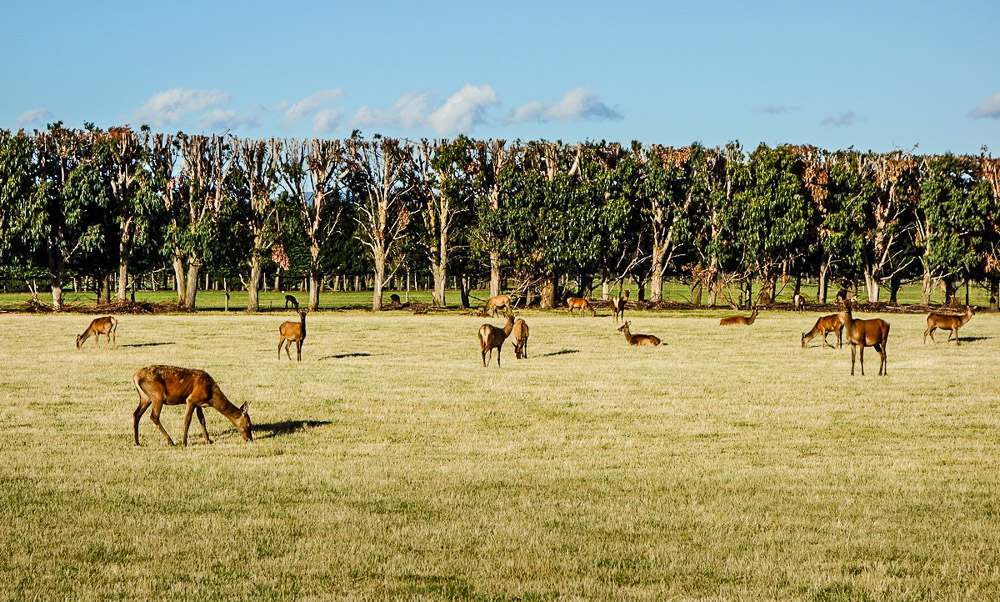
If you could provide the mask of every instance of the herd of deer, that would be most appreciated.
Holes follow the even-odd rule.
[[[139,404],[133,414],[134,445],[140,445],[138,427],[142,414],[151,408],[151,418],[170,446],[175,444],[158,419],[164,405],[186,405],[182,443],[186,445],[192,415],[196,415],[207,442],[212,443],[207,430],[203,409],[211,406],[232,422],[241,436],[248,441],[253,439],[247,403],[238,408],[230,402],[210,375],[201,370],[162,365],[152,365],[139,369],[133,376],[132,381],[139,395]],[[803,349],[816,336],[823,335],[823,345],[832,348],[826,337],[831,333],[837,333],[838,348],[842,347],[844,330],[852,351],[851,374],[855,374],[856,351],[860,348],[861,375],[864,375],[863,355],[865,347],[873,347],[880,356],[879,375],[888,375],[886,350],[890,325],[883,319],[853,319],[852,306],[857,298],[838,297],[845,311],[820,317],[810,331],[800,335]],[[503,344],[512,335],[516,359],[527,359],[528,326],[524,320],[513,315],[510,295],[500,295],[489,298],[485,310],[494,314],[502,308],[508,314],[503,328],[483,323],[478,332],[483,365],[488,366],[496,349],[498,368]],[[928,334],[935,343],[933,332],[938,329],[950,331],[946,344],[954,338],[959,345],[958,331],[975,313],[973,306],[967,306],[965,313],[958,316],[932,312],[927,315],[927,327],[923,334],[924,345]],[[284,322],[279,327],[278,360],[283,346],[289,360],[291,343],[295,343],[299,362],[306,333],[306,310],[296,308],[300,320]],[[629,295],[627,291],[611,300],[614,320],[624,322],[618,329],[631,346],[658,346],[662,341],[654,335],[630,333],[631,321],[624,321],[624,311]],[[94,319],[83,333],[75,338],[78,350],[89,337],[94,336],[96,346],[100,349],[100,337],[105,335],[109,346],[116,346],[115,336],[118,322],[112,315]],[[750,326],[755,322],[758,313],[755,307],[750,316],[733,316],[720,319],[719,326],[743,325]],[[568,313],[588,311],[595,317],[596,312],[585,298],[571,297],[567,300]],[[793,303],[795,311],[804,310],[804,299],[796,293]]]

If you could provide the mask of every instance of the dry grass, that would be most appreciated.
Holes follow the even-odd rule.
[[[764,312],[751,328],[718,328],[719,312],[632,314],[633,330],[662,337],[660,348],[629,348],[609,319],[528,313],[530,360],[517,361],[508,342],[501,367],[482,368],[475,332],[484,319],[450,315],[379,315],[354,312],[310,314],[302,363],[277,361],[277,327],[290,313],[264,315],[129,316],[120,318],[117,350],[74,349],[89,316],[5,315],[0,362],[0,598],[325,599],[650,599],[979,600],[1000,597],[997,371],[1000,319],[979,314],[962,329],[963,345],[921,345],[922,316],[891,316],[888,378],[877,378],[878,355],[868,349],[865,377],[849,377],[849,350],[799,349],[799,336],[818,316]],[[245,444],[221,414],[206,412],[215,445],[205,445],[195,424],[188,448],[169,448],[146,416],[140,426],[142,448],[131,445],[131,415],[138,399],[128,379],[137,368],[155,362],[207,369],[235,403],[250,402],[257,441]],[[179,441],[183,410],[164,409],[164,426]]]

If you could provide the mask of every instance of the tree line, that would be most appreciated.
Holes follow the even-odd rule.
[[[831,286],[860,289],[870,302],[894,301],[903,282],[920,281],[924,304],[939,281],[950,303],[962,281],[988,284],[994,309],[1000,292],[1000,162],[984,149],[980,156],[822,149],[800,145],[760,146],[748,152],[736,141],[720,147],[633,144],[458,139],[415,141],[354,133],[348,139],[265,139],[159,133],[125,127],[72,129],[57,123],[35,132],[0,130],[0,265],[8,277],[44,271],[58,310],[69,275],[95,281],[98,300],[125,300],[138,274],[171,273],[180,305],[195,308],[200,273],[238,278],[249,293],[248,310],[256,311],[265,273],[301,276],[308,281],[309,307],[316,309],[326,277],[365,273],[373,285],[373,310],[381,309],[383,288],[394,274],[425,274],[433,283],[433,304],[444,306],[449,275],[467,307],[471,288],[486,281],[493,296],[504,284],[550,308],[568,291],[590,297],[596,280],[607,289],[627,281],[637,283],[640,300],[662,301],[665,278],[687,282],[692,303],[743,305],[769,302],[784,284],[817,281],[819,302],[826,302]]]

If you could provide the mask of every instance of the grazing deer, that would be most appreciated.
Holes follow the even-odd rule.
[[[838,342],[837,348],[841,348],[844,324],[843,318],[841,314],[831,314],[818,319],[811,331],[802,334],[802,348],[805,348],[808,342],[817,335],[822,334],[824,338],[824,346],[834,347],[827,342],[827,335],[832,332],[837,332]]]
[[[566,301],[570,315],[572,315],[574,309],[580,310],[580,315],[582,315],[583,311],[587,310],[591,312],[592,316],[596,316],[596,311],[592,308],[587,300],[583,298],[573,297],[569,297]]]
[[[757,315],[757,308],[754,308],[749,318],[742,316],[732,316],[720,319],[719,326],[742,325],[746,325],[748,326],[754,323]]]
[[[511,308],[511,295],[503,294],[505,295],[497,295],[489,298],[483,311],[484,315],[489,315],[492,311],[492,316],[496,317],[499,309],[504,309],[508,312]]]
[[[511,333],[513,329],[515,318],[512,314],[508,314],[506,324],[503,329],[487,324],[482,325],[478,333],[481,349],[484,367],[488,366],[487,356],[488,351],[492,360],[492,350],[496,348],[498,356],[497,361],[499,368],[500,364],[500,356],[503,343]]]
[[[526,347],[529,335],[529,328],[523,319],[517,318],[514,323],[512,331],[515,355],[517,359],[527,359],[527,352]]]
[[[76,336],[76,346],[79,350],[85,341],[92,335],[95,337],[95,345],[99,348],[100,335],[106,335],[109,345],[116,346],[115,336],[117,325],[117,319],[111,316],[97,318],[92,321],[83,334]]]
[[[618,319],[624,320],[624,311],[629,297],[630,291],[626,289],[621,296],[612,297],[611,303],[615,324],[620,320]]]
[[[400,296],[394,293],[390,295],[390,301],[392,305],[397,306],[401,305],[402,303]]]
[[[927,317],[927,327],[923,336],[923,342],[925,345],[927,336],[930,335],[932,342],[936,342],[933,336],[934,329],[950,330],[946,343],[950,341],[953,334],[956,341],[956,345],[960,344],[958,334],[959,328],[965,325],[974,314],[974,307],[967,306],[965,313],[959,316],[950,315],[931,312]]]
[[[851,308],[851,301],[846,301],[845,310],[842,315],[849,344],[851,345],[852,361],[851,375],[854,375],[856,348],[860,346],[861,375],[864,375],[863,366],[863,354],[865,346],[873,346],[880,356],[880,364],[879,375],[887,375],[887,359],[886,348],[890,325],[882,319],[871,319],[857,320],[853,319]]]
[[[284,344],[287,358],[290,360],[290,355],[289,348],[292,342],[295,342],[297,346],[297,360],[301,362],[301,351],[304,340],[306,337],[306,310],[299,310],[300,322],[295,322],[289,321],[282,323],[279,327],[280,340],[278,347],[278,358],[280,362],[280,352]]]
[[[804,311],[805,307],[805,300],[804,296],[799,293],[795,293],[793,297],[793,307],[795,311]]]
[[[299,304],[295,296],[289,294],[285,296],[285,309],[288,309],[290,303],[294,309],[299,309]]]
[[[140,445],[138,427],[141,416],[152,405],[151,419],[172,447],[174,442],[161,424],[159,417],[163,405],[177,405],[186,404],[186,409],[182,442],[186,446],[192,414],[196,413],[207,443],[211,444],[202,407],[213,407],[231,421],[245,441],[253,441],[250,418],[247,412],[248,403],[238,408],[230,402],[210,375],[201,370],[162,365],[152,365],[140,369],[134,374],[132,381],[139,395],[139,404],[133,415],[135,445]]]
[[[659,338],[653,335],[643,334],[630,334],[630,321],[627,321],[617,330],[623,333],[629,345],[636,346],[648,345],[652,346],[656,346],[660,345],[661,341]]]

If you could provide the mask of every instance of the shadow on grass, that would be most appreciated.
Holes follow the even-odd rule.
[[[546,357],[563,355],[577,353],[581,351],[574,349],[564,349],[559,351],[542,354],[536,357]]]
[[[295,421],[284,421],[275,423],[259,424],[252,426],[255,433],[254,437],[263,439],[292,434],[308,428],[333,424],[329,421],[307,420],[297,420]],[[267,434],[259,434],[257,433],[267,432]]]
[[[990,340],[996,337],[989,336],[964,336],[959,339],[965,342],[975,342],[985,340]],[[952,340],[955,341],[954,337]]]
[[[119,347],[148,347],[168,345],[173,345],[177,343],[173,342],[153,342],[151,343],[140,343],[119,345]]]
[[[339,359],[357,357],[369,357],[373,355],[371,353],[363,352],[357,352],[355,353],[347,353],[328,356],[323,357],[318,359],[321,361],[329,359]]]

